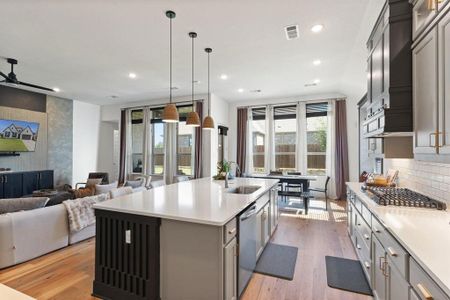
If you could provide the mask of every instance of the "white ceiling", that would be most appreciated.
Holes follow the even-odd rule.
[[[196,79],[202,82],[196,86],[199,93],[206,93],[206,55],[202,49],[212,46],[212,92],[226,100],[234,101],[336,92],[350,86],[362,90],[365,85],[365,42],[384,1],[380,0],[220,0],[153,0],[103,1],[97,0],[47,1],[32,1],[2,0],[0,12],[0,56],[17,58],[19,62],[16,72],[20,80],[50,87],[60,87],[60,96],[100,104],[107,104],[150,99],[159,99],[167,96],[169,84],[168,71],[168,20],[163,13],[170,8],[178,14],[173,24],[174,38],[174,86],[178,87],[174,96],[190,95],[190,46],[189,31],[196,31]],[[300,38],[288,41],[285,37],[284,26],[298,24],[300,29]],[[309,29],[318,22],[325,26],[322,33],[314,34]],[[321,83],[315,87],[305,87],[305,85],[320,77]],[[5,61],[0,61],[0,71],[9,71]],[[139,77],[134,80],[128,78],[128,72],[135,72]],[[312,62],[316,59],[321,59],[323,64],[317,67]],[[230,78],[225,81],[218,77],[224,72]],[[255,94],[248,91],[261,88],[262,93]],[[240,88],[246,89],[242,94],[236,91]],[[118,95],[119,99],[111,99],[110,95]]]

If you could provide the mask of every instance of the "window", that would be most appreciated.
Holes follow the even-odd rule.
[[[192,111],[193,107],[191,105],[187,106],[182,106],[178,108],[180,120],[177,127],[177,175],[181,175],[194,176],[194,145],[195,127],[187,126],[186,123],[187,114]]]
[[[296,110],[296,106],[274,107],[274,131],[275,135],[274,139],[275,145],[275,169],[285,171],[296,171],[296,137],[297,133]]]
[[[314,103],[312,104],[307,104],[306,107],[307,133],[307,171],[308,175],[326,175],[326,158],[327,138],[328,118],[327,120],[328,104],[326,103]]]
[[[151,109],[152,114],[151,125],[151,143],[152,147],[151,152],[151,173],[159,175],[164,173],[164,148],[165,140],[164,127],[164,123],[162,122],[162,118],[163,108],[156,109]]]
[[[263,106],[263,108],[256,108],[252,109],[252,119],[250,123],[250,127],[252,134],[252,141],[253,165],[253,173],[265,173],[265,152],[266,126],[265,124],[266,110]]]
[[[134,173],[143,173],[143,161],[144,131],[144,127],[143,118],[144,114],[142,109],[136,110],[131,111],[131,171]]]

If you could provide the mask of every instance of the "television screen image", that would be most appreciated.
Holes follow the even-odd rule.
[[[36,144],[38,136],[39,123],[25,121],[0,119],[0,152],[31,152],[35,151]]]

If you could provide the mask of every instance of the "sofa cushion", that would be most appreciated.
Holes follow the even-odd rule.
[[[89,187],[95,188],[95,185],[103,183],[102,182],[102,178],[89,178],[89,180],[88,178],[85,186],[87,188],[91,188]]]
[[[102,185],[96,184],[95,187],[95,195],[106,194],[110,192],[112,190],[118,187],[118,183],[117,181],[110,184]]]
[[[110,192],[110,197],[111,199],[126,195],[134,193],[133,192],[133,188],[129,186],[125,186],[127,187],[123,187],[112,189]]]
[[[0,199],[0,214],[7,213],[18,212],[16,211],[30,210],[45,207],[50,198],[44,197],[30,197],[28,198],[20,198]]]
[[[88,197],[89,196],[93,196],[95,193],[95,186],[89,186],[91,187],[82,188],[74,190],[73,189],[73,194],[75,199],[80,198]]]

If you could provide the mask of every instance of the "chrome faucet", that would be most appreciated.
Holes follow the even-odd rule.
[[[229,188],[229,173],[231,172],[227,171],[225,175],[225,188]],[[228,162],[230,166],[230,168],[233,163],[236,167],[236,173],[240,173],[240,169],[239,165],[235,162]]]

